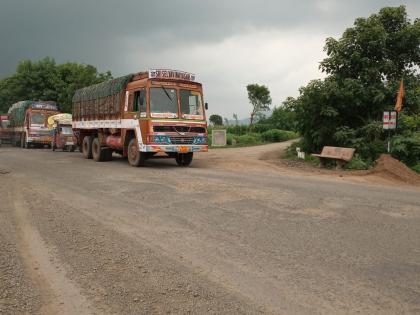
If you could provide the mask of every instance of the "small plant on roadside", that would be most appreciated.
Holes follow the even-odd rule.
[[[247,133],[249,134],[242,135],[235,138],[237,142],[237,144],[241,146],[254,145],[260,144],[262,142],[261,135],[256,133]]]
[[[276,129],[272,129],[266,131],[261,134],[261,136],[264,141],[271,142],[280,142],[289,140],[297,138],[298,136],[295,132]]]
[[[420,174],[420,163],[418,164],[417,164],[411,167],[411,169],[412,169],[416,172]]]
[[[346,164],[345,168],[349,170],[366,170],[371,166],[358,155],[357,154]]]

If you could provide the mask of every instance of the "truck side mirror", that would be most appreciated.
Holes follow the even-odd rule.
[[[205,110],[208,110],[208,103],[206,101],[205,106]]]

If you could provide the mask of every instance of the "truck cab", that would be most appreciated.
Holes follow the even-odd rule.
[[[147,153],[148,157],[162,153],[177,159],[178,164],[189,164],[192,159],[193,153],[207,151],[207,129],[202,89],[202,84],[190,80],[186,82],[186,78],[180,79],[174,79],[167,75],[155,71],[147,76],[143,75],[133,79],[127,86],[126,97],[127,103],[124,109],[124,117],[136,117],[139,121],[143,147],[139,150]]]
[[[42,146],[51,144],[52,136],[48,127],[47,122],[49,117],[58,113],[56,105],[41,103],[34,103],[31,107],[27,109],[24,123],[25,131],[22,136],[21,146],[27,148],[34,145],[38,145]]]

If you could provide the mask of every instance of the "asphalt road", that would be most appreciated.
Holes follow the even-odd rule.
[[[113,162],[99,163],[83,159],[80,153],[53,152],[38,149],[28,150],[6,147],[0,149],[0,314],[282,314],[420,314],[420,192],[419,188],[363,183],[346,179],[298,175],[260,160],[257,151],[275,158],[285,145],[276,144],[267,147],[214,150],[208,154],[202,153],[189,169],[177,167],[173,161],[155,160],[144,168],[131,168],[125,159],[117,158]]]

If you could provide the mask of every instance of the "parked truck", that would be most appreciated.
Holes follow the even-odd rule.
[[[5,143],[10,143],[10,134],[9,136],[10,131],[8,127],[9,127],[9,119],[8,115],[0,115],[0,146]]]
[[[42,146],[51,144],[52,136],[47,126],[47,120],[49,116],[59,113],[58,107],[56,103],[48,101],[22,101],[14,104],[9,108],[8,114],[10,122],[9,127],[9,134],[10,140],[13,145],[19,146],[26,148],[37,145]]]
[[[169,70],[151,70],[129,75],[77,90],[73,98],[73,129],[77,137],[79,146],[84,157],[88,159],[92,158],[96,161],[109,161],[112,157],[112,152],[116,152],[127,158],[130,165],[135,166],[143,166],[146,160],[152,158],[174,158],[179,166],[187,166],[191,163],[194,153],[208,151],[207,134],[207,125],[205,115],[205,106],[203,100],[202,85],[195,80],[195,75],[185,72]]]

